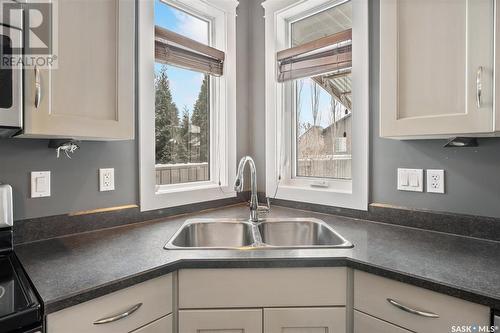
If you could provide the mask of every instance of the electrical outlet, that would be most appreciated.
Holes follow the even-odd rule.
[[[102,168],[100,169],[99,170],[99,191],[111,191],[115,190],[114,175],[114,168]]]
[[[427,176],[426,179],[426,188],[427,192],[432,193],[445,193],[445,185],[444,170],[429,169],[425,171]]]

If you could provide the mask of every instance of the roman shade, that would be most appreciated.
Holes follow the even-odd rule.
[[[161,27],[155,25],[155,58],[157,62],[168,64],[208,74],[216,76],[222,76],[225,56],[224,52]]]
[[[301,45],[277,52],[277,70],[278,68],[277,78],[278,82],[282,82],[307,77],[311,77],[327,73],[334,73],[349,70],[352,66],[352,29],[348,29]]]

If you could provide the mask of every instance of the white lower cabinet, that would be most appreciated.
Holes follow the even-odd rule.
[[[354,313],[354,333],[368,333],[366,332],[375,333],[410,333],[412,332],[394,325],[363,313],[355,310]]]
[[[173,312],[173,305],[172,290],[173,292],[172,275],[167,275],[152,279],[92,300],[49,314],[46,319],[46,333],[118,333],[131,332],[140,328],[138,332],[147,333],[166,332],[159,329],[165,326],[165,322],[172,319],[167,319],[159,323],[154,322]],[[151,323],[151,327],[146,326]]]
[[[347,271],[346,267],[317,268],[209,269],[188,269],[180,270],[178,275],[179,291],[179,333],[346,333],[346,319]]]
[[[338,307],[336,308],[280,308],[264,309],[264,333],[346,333],[346,312],[345,307]]]
[[[347,271],[346,267],[311,267],[309,268],[265,268],[221,269],[184,269],[179,271],[179,308],[183,309],[218,308],[247,308],[292,307],[339,306],[345,306],[346,302]]]
[[[230,310],[183,310],[179,311],[179,332],[186,333],[262,333],[262,309],[232,309]]]
[[[172,324],[172,314],[170,314],[147,325],[132,332],[130,333],[173,333]]]
[[[46,319],[46,333],[276,333],[433,333],[452,332],[454,326],[488,326],[490,318],[490,308],[418,287],[360,271],[350,274],[346,267],[330,268],[277,268],[255,269],[186,269],[141,283],[131,287],[49,314]]]
[[[490,321],[490,307],[480,305],[411,285],[360,271],[354,271],[354,309],[394,324],[414,332],[423,333],[433,333],[452,332],[454,326],[488,326]]]

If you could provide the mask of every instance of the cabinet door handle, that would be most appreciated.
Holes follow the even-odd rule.
[[[482,79],[483,67],[481,66],[479,66],[476,75],[476,100],[477,108],[481,108],[482,88]]]
[[[398,302],[393,299],[387,297],[387,301],[392,305],[406,312],[424,317],[429,318],[439,318],[439,315],[432,312],[428,312],[419,310],[413,309]]]
[[[42,95],[41,88],[41,82],[40,71],[38,67],[36,65],[34,70],[35,72],[35,98],[34,105],[37,110],[40,105],[41,99],[41,93]]]
[[[117,321],[125,318],[129,316],[138,310],[143,304],[144,303],[138,303],[125,311],[119,314],[108,317],[103,318],[95,321],[92,323],[95,325],[105,324]]]

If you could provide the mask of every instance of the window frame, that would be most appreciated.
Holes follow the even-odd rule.
[[[265,10],[266,82],[266,195],[280,199],[362,210],[368,209],[369,154],[369,51],[368,0],[352,0],[353,16],[352,34],[353,42],[353,68],[352,75],[353,79],[352,146],[351,159],[352,180],[308,177],[293,177],[295,140],[294,133],[296,125],[291,122],[295,115],[295,106],[289,105],[294,93],[294,80],[284,84],[278,83],[276,78],[277,68],[276,53],[290,47],[290,29],[291,23],[308,17],[345,1],[345,0],[268,0],[262,4]]]
[[[139,171],[140,205],[142,211],[172,207],[199,202],[235,197],[236,193],[231,185],[236,175],[236,54],[236,8],[239,2],[235,0],[160,0],[163,2],[194,16],[210,22],[210,46],[225,52],[224,75],[218,78],[210,76],[210,135],[209,180],[176,184],[156,185],[155,166],[155,105],[154,72],[155,61],[154,50],[154,28],[155,24],[154,9],[154,1],[139,1],[138,28],[138,79],[139,158]]]

